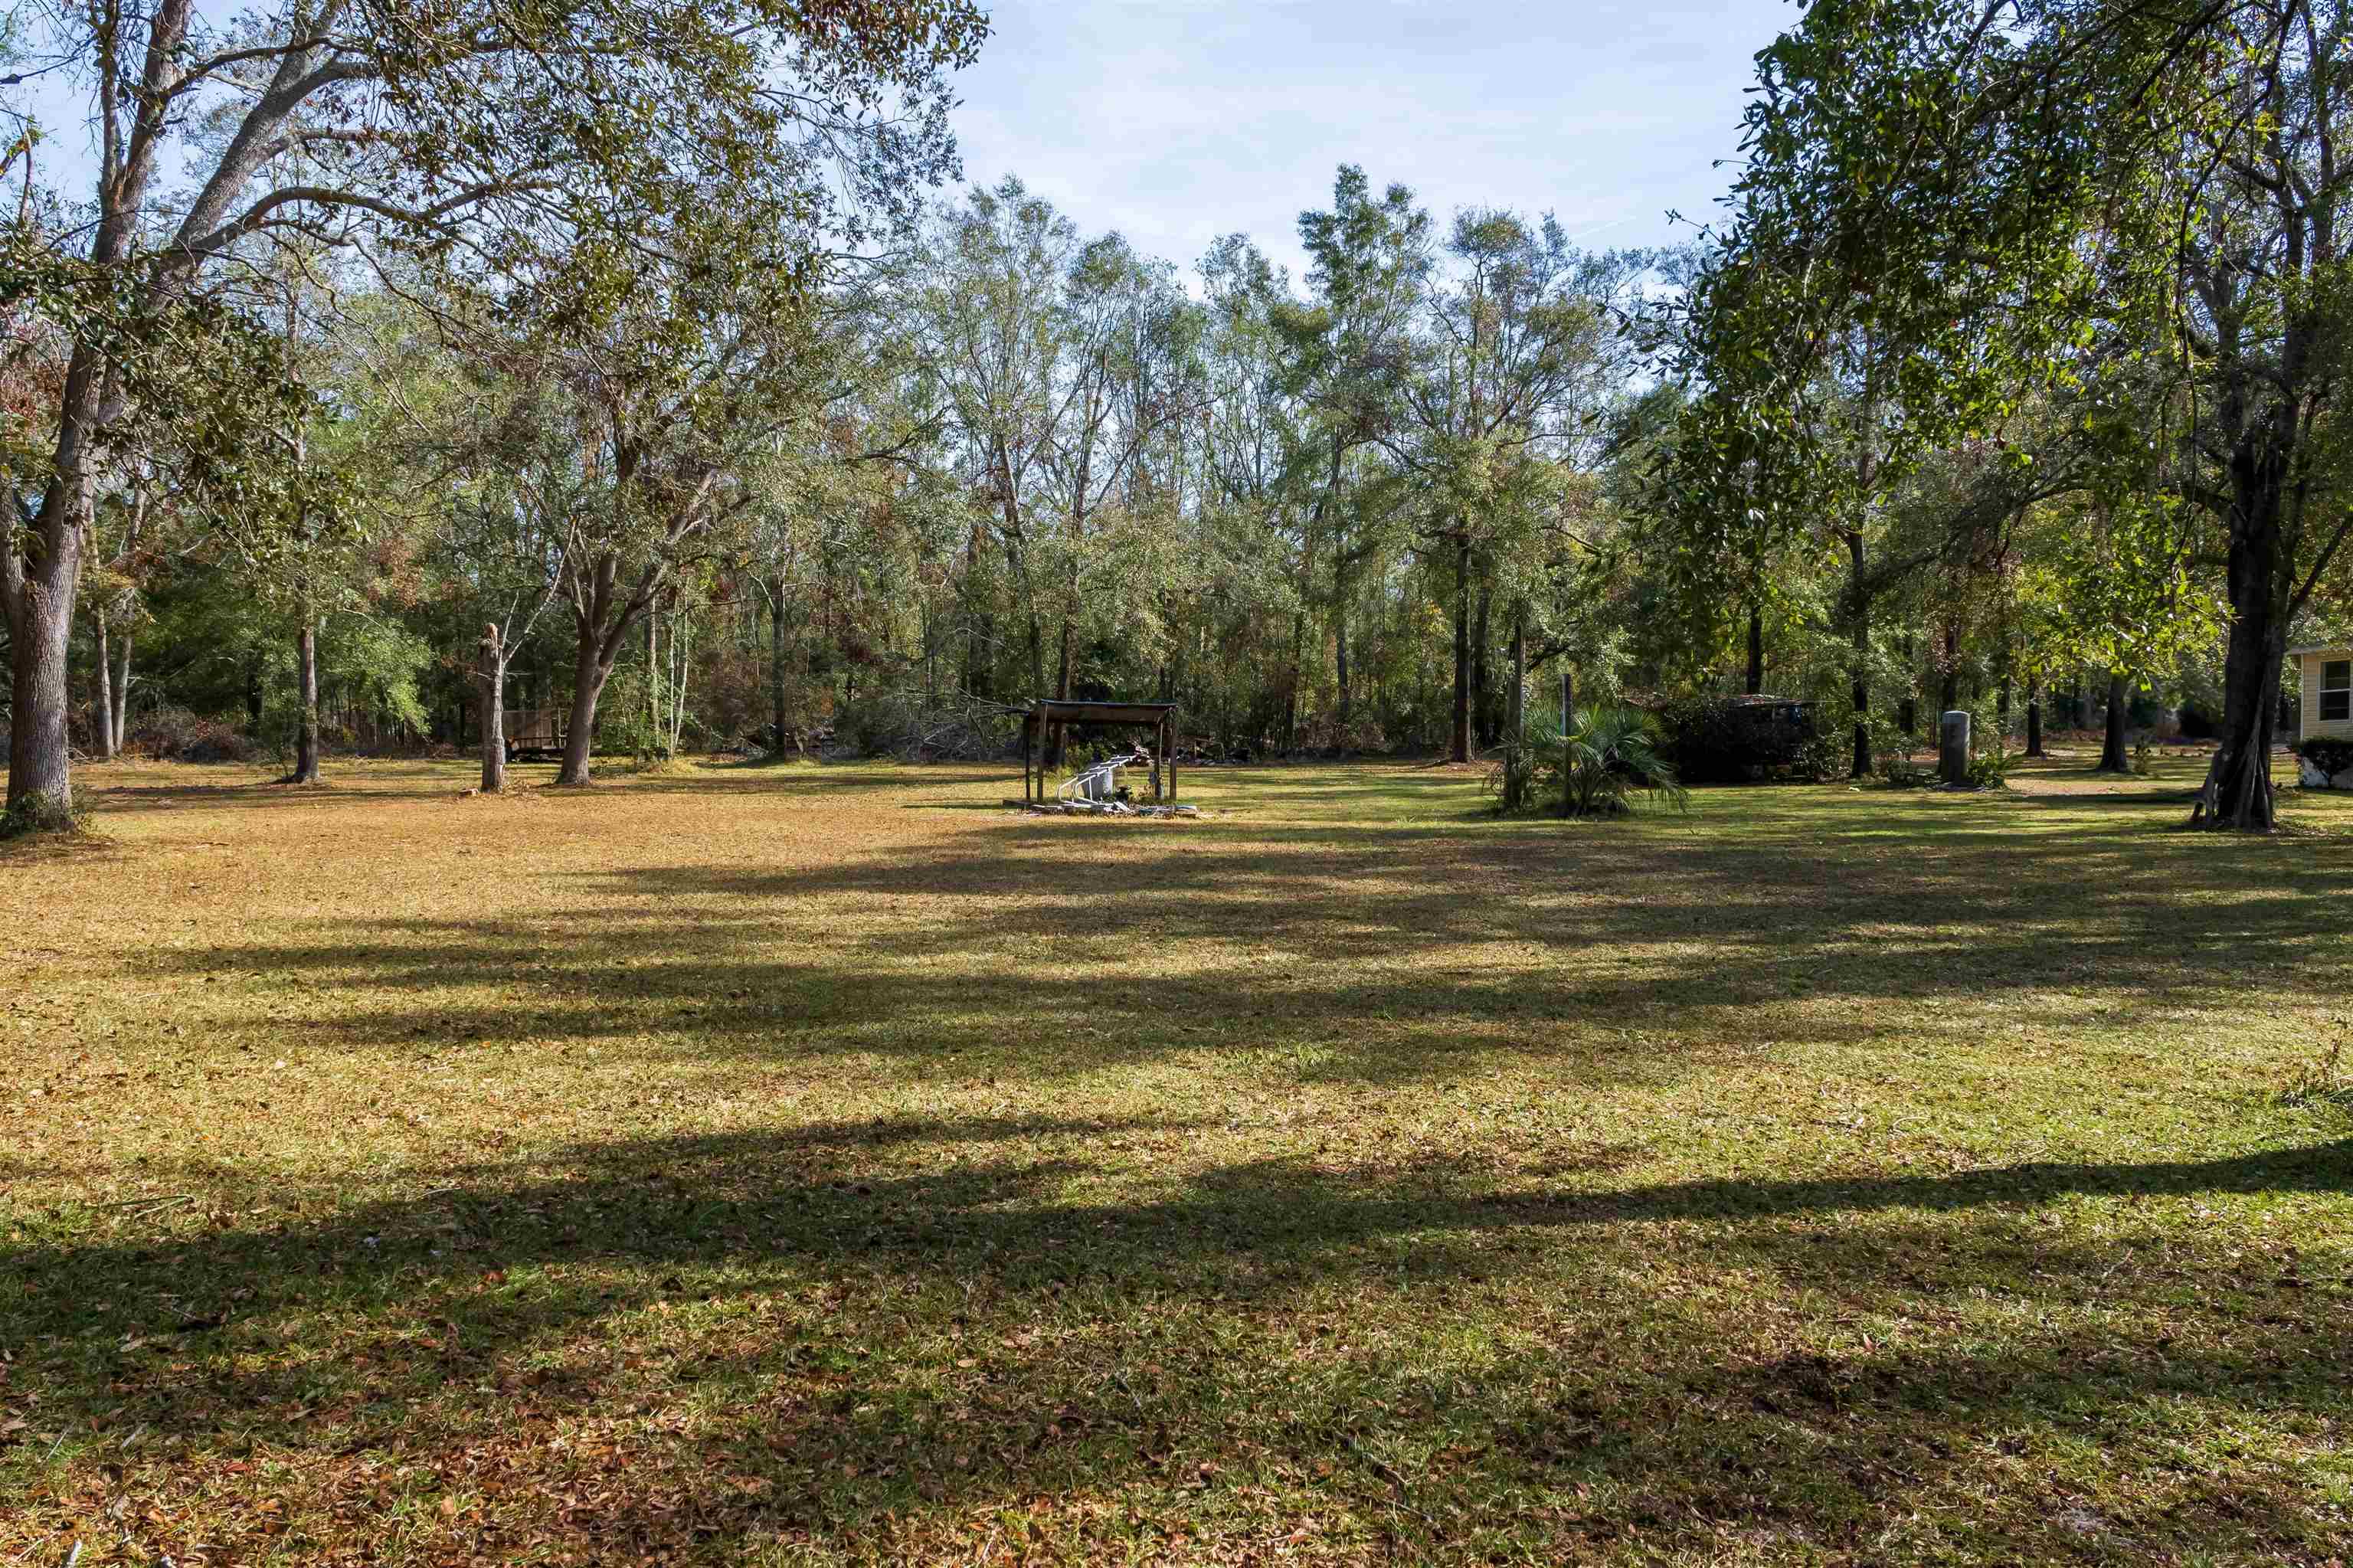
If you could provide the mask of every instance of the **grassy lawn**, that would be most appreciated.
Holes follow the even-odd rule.
[[[2353,1097],[2282,1094],[2353,1028],[2353,800],[2288,798],[2303,836],[2244,842],[2175,832],[2192,764],[2126,786],[2087,779],[2077,758],[1978,798],[1800,787],[1700,791],[1690,812],[1599,827],[1483,818],[1475,778],[1408,767],[1187,773],[1208,820],[1166,824],[1020,818],[1005,769],[703,767],[581,792],[465,800],[459,767],[348,765],[314,793],[220,768],[96,768],[102,841],[0,856],[0,1563],[2330,1563],[2353,1546]]]

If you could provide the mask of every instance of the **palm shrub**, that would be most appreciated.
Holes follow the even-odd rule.
[[[1684,810],[1689,797],[1664,750],[1661,732],[1651,716],[1630,707],[1610,705],[1584,709],[1574,730],[1544,743],[1539,793],[1559,801],[1564,814],[1573,817],[1618,816],[1633,810],[1637,797]]]

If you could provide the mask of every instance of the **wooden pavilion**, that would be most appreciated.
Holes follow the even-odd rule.
[[[1177,705],[1171,703],[1142,703],[1038,699],[1023,718],[1024,802],[1044,802],[1049,795],[1041,745],[1049,726],[1090,729],[1111,728],[1152,728],[1155,736],[1155,800],[1174,803],[1176,799],[1176,746]]]

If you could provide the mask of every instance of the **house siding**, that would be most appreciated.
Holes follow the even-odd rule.
[[[2324,662],[2353,659],[2353,648],[2329,648],[2299,654],[2302,698],[2299,725],[2299,741],[2316,736],[2330,736],[2353,739],[2353,718],[2325,724],[2319,720],[2321,675]]]

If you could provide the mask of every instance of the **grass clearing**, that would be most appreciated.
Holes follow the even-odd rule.
[[[2307,1563],[2345,1554],[2353,1509],[2353,1107],[2309,1086],[2353,1016],[2353,801],[2292,797],[2305,836],[2252,842],[2176,832],[2193,763],[2129,784],[2088,778],[2082,759],[2023,770],[2000,797],[1773,787],[1696,792],[1691,813],[1594,824],[1495,821],[1465,773],[1399,767],[1187,772],[1209,821],[1157,824],[1018,817],[1003,768],[696,767],[581,790],[465,800],[462,766],[347,765],[322,791],[276,788],[236,768],[91,768],[101,840],[0,853],[9,917],[0,927],[0,1563],[294,1563],[971,1562]]]

